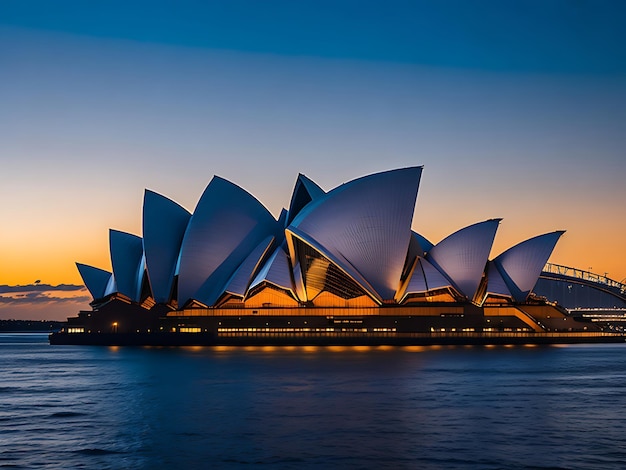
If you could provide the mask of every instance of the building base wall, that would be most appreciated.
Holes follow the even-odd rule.
[[[50,344],[136,345],[149,346],[272,345],[354,345],[378,345],[533,344],[594,342],[624,342],[624,333],[603,331],[598,325],[569,316],[566,311],[548,304],[502,305],[479,307],[472,304],[452,304],[403,307],[324,308],[194,309],[154,312],[124,303],[112,303],[92,312],[81,312],[78,317],[70,318],[66,327],[50,336]]]

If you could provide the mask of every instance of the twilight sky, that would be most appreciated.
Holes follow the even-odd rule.
[[[75,260],[109,270],[108,227],[140,234],[143,188],[158,191],[192,210],[213,174],[222,175],[255,195],[276,216],[286,206],[299,171],[327,189],[365,174],[404,166],[425,165],[412,227],[434,242],[465,226],[488,218],[503,217],[491,257],[528,237],[559,229],[567,230],[551,258],[552,262],[588,269],[620,281],[626,277],[626,46],[626,2],[618,1],[314,1],[93,1],[0,0],[0,317],[62,319],[87,306],[86,293],[71,286],[82,283],[74,264]],[[29,288],[37,280],[51,289]]]

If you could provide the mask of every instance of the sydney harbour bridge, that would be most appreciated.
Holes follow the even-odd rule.
[[[619,281],[613,280],[606,276],[575,268],[547,262],[533,291],[537,295],[552,301],[556,301],[572,314],[594,322],[599,322],[620,329],[626,329],[626,279]]]

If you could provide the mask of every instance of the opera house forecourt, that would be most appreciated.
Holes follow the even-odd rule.
[[[423,167],[409,167],[368,175],[343,184],[327,192],[304,175],[298,175],[289,206],[276,220],[258,200],[238,186],[216,175],[209,183],[192,213],[159,193],[144,191],[142,237],[115,230],[109,231],[112,272],[76,263],[92,299],[92,309],[69,319],[66,327],[50,336],[51,344],[226,345],[368,345],[493,344],[624,341],[623,332],[610,330],[582,316],[574,315],[553,300],[532,292],[562,232],[554,231],[523,241],[489,260],[500,219],[484,220],[459,230],[435,244],[412,229],[413,215]]]

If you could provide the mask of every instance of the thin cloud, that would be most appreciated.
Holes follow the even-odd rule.
[[[38,284],[17,285],[13,286],[7,285],[0,285],[0,294],[6,293],[25,292],[40,291],[38,292],[47,291],[69,291],[67,292],[85,290],[85,287],[82,285],[64,284],[60,284],[56,286],[48,284],[44,284],[36,283]]]
[[[0,305],[15,304],[31,305],[34,304],[42,304],[54,302],[64,302],[68,301],[77,302],[84,302],[88,303],[91,299],[86,288],[82,285],[64,284],[60,284],[55,286],[47,284],[11,285],[0,285]]]
[[[81,285],[65,284],[54,285],[36,283],[27,285],[0,285],[0,319],[50,320],[57,320],[64,321],[67,317],[76,315],[77,311],[89,309],[89,302],[93,300],[85,287]]]
[[[83,302],[88,303],[92,300],[90,296],[77,296],[69,298],[67,297],[56,297],[48,295],[36,293],[31,293],[29,294],[21,295],[13,297],[5,296],[0,296],[0,305],[15,304],[38,304],[56,302]]]

